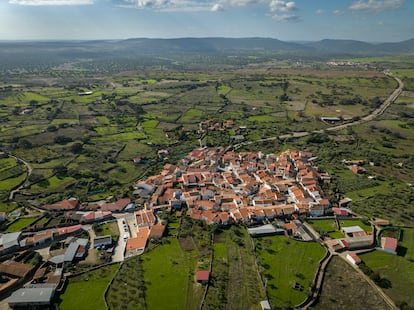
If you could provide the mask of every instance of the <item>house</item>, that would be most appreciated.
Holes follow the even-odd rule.
[[[72,210],[76,209],[79,205],[79,201],[77,199],[73,198],[68,198],[70,199],[60,201],[53,204],[50,204],[40,207],[49,211],[65,211]]]
[[[127,241],[125,251],[125,257],[129,257],[142,254],[144,252],[147,241],[150,234],[150,229],[147,227],[141,227],[137,233],[137,237],[133,238],[129,238]]]
[[[105,203],[101,205],[101,211],[102,211],[121,212],[127,205],[131,203],[131,200],[128,198],[124,198],[115,202],[109,203]]]
[[[332,211],[333,211],[335,216],[340,217],[346,217],[351,216],[351,213],[349,209],[341,207],[340,208],[334,207],[333,206]]]
[[[362,261],[358,256],[356,253],[352,252],[348,252],[346,256],[346,259],[353,264],[356,265],[360,264]]]
[[[140,210],[135,212],[136,222],[138,227],[153,226],[156,220],[156,219],[152,210]]]
[[[49,243],[53,241],[53,237],[54,235],[53,230],[47,230],[49,231],[45,231],[38,233],[31,237],[26,238],[26,245],[28,246],[32,246],[36,247],[44,245]]]
[[[209,281],[210,276],[210,272],[206,270],[198,270],[196,274],[196,281],[199,283],[203,284],[207,284]]]
[[[381,249],[386,252],[393,254],[397,254],[398,241],[396,238],[386,237],[382,237],[381,240]]]

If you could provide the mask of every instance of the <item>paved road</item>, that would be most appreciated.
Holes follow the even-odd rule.
[[[253,141],[248,141],[233,145],[235,150],[243,146],[249,145],[262,142],[271,141],[279,139],[296,138],[307,136],[314,133],[322,133],[326,130],[327,131],[338,131],[348,127],[354,126],[362,123],[370,121],[374,119],[385,112],[386,109],[399,97],[402,92],[404,85],[402,81],[398,78],[394,76],[390,73],[386,72],[385,75],[397,81],[398,86],[392,93],[381,105],[381,106],[374,110],[369,114],[357,120],[344,124],[335,126],[320,130],[315,130],[310,132],[306,131],[302,132],[295,132],[288,134],[261,139]]]
[[[116,245],[114,256],[113,254],[112,261],[115,262],[120,262],[124,261],[124,255],[126,244],[126,240],[130,238],[130,233],[128,228],[125,232],[124,225],[125,227],[124,222],[126,223],[126,221],[124,217],[119,217],[121,218],[117,218],[117,222],[120,234],[117,246]]]

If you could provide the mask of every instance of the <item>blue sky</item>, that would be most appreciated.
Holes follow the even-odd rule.
[[[326,38],[337,39],[351,39],[375,42],[393,42],[414,38],[414,0],[298,0],[294,1],[272,0],[0,0],[0,40],[96,39],[121,39],[137,37],[164,38],[191,37],[250,37],[254,36],[275,38],[283,40],[318,40]]]

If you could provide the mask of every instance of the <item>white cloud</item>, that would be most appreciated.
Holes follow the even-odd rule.
[[[264,0],[220,0],[219,3],[220,4],[224,7],[228,6],[231,7],[244,7],[250,5],[264,4],[265,3]]]
[[[11,4],[21,5],[34,6],[49,6],[68,5],[89,5],[94,3],[94,0],[9,0],[10,5]]]
[[[288,1],[272,0],[269,5],[271,11],[274,12],[287,12],[295,10],[297,10],[297,7],[295,2],[291,1],[287,2]]]
[[[137,0],[135,4],[139,7],[146,8],[150,7],[151,8],[157,8],[164,7],[170,4],[170,1],[168,0]]]
[[[372,0],[364,1],[360,0],[351,4],[349,8],[350,10],[359,11],[369,11],[378,12],[386,10],[397,9],[401,7],[404,2],[404,0]]]
[[[223,9],[223,5],[222,5],[218,3],[217,3],[213,5],[211,9],[211,11],[215,12],[220,11],[224,10]]]
[[[272,19],[278,22],[297,22],[301,21],[301,17],[297,15],[290,15],[288,14],[278,15],[277,14],[272,16]]]
[[[316,14],[321,15],[325,13],[326,12],[322,9],[319,9],[315,11]]]
[[[341,16],[345,14],[345,12],[340,10],[334,10],[332,13],[337,16]]]

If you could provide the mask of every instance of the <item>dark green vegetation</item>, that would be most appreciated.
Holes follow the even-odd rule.
[[[142,261],[141,257],[134,257],[124,262],[115,276],[110,286],[106,296],[107,303],[110,309],[146,309],[145,292],[146,288],[144,280],[144,272],[142,266]]]
[[[318,309],[381,309],[385,310],[390,308],[385,303],[380,295],[372,287],[368,285],[362,277],[356,272],[342,259],[338,257],[334,257],[327,268],[320,298],[318,304],[313,308]]]

